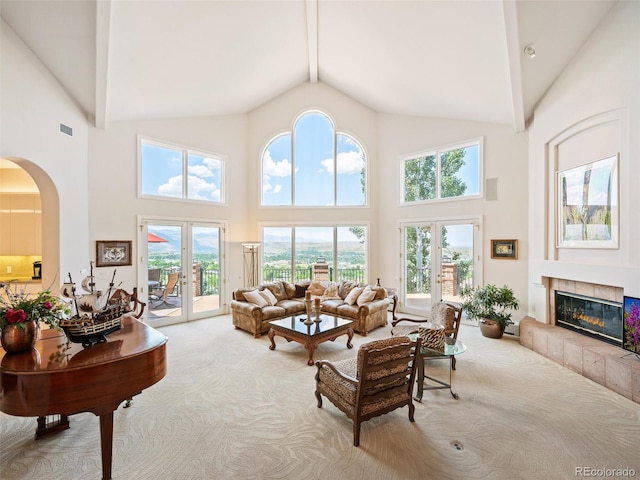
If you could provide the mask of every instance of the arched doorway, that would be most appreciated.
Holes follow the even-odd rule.
[[[59,215],[59,198],[57,190],[51,178],[44,170],[34,163],[28,160],[16,157],[0,158],[0,172],[4,172],[0,179],[0,193],[9,193],[13,190],[12,183],[15,178],[23,178],[30,177],[35,185],[31,187],[35,193],[39,193],[40,199],[40,208],[39,243],[41,247],[41,259],[42,263],[41,280],[41,288],[50,290],[57,294],[61,283],[59,276],[60,266],[60,238]],[[13,174],[10,170],[16,170]]]

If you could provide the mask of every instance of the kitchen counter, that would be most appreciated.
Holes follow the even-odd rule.
[[[0,276],[0,283],[6,283],[8,282],[24,284],[41,284],[43,280],[39,279],[33,279],[30,277],[26,277],[4,276]]]

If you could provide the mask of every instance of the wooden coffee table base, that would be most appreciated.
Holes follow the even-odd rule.
[[[351,341],[353,337],[354,333],[353,329],[347,324],[342,328],[323,333],[312,335],[307,335],[288,329],[272,325],[268,333],[268,337],[271,341],[270,350],[275,350],[276,346],[274,339],[276,335],[283,337],[289,342],[294,341],[303,345],[309,354],[307,365],[314,366],[313,355],[315,350],[319,344],[328,341],[334,341],[338,337],[345,334],[348,336],[347,345],[349,349],[353,348]]]

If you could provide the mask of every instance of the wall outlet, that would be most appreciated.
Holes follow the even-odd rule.
[[[8,274],[12,273],[12,268],[11,266],[7,266],[6,269],[6,273],[10,273]]]

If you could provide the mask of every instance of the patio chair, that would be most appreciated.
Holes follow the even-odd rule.
[[[356,358],[336,362],[322,361],[316,362],[317,370],[316,377],[316,394],[318,408],[322,407],[322,394],[353,421],[354,446],[359,446],[360,429],[361,423],[374,417],[382,415],[404,406],[409,406],[409,420],[413,423],[415,407],[412,401],[412,396],[415,374],[416,356],[420,349],[420,337],[414,342],[405,336],[372,341],[360,347]]]
[[[163,305],[171,307],[176,306],[168,301],[168,296],[172,293],[176,286],[179,280],[179,272],[175,272],[173,273],[169,273],[167,283],[158,287],[158,288],[152,291],[150,296],[151,296],[158,300],[158,303],[152,305],[155,309],[161,305]]]

